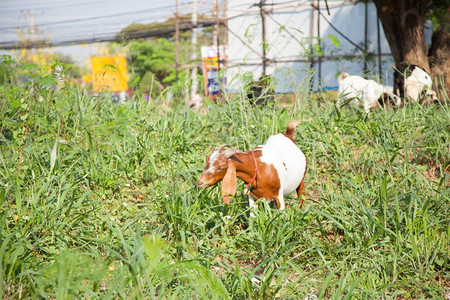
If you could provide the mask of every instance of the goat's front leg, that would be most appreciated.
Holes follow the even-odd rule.
[[[283,193],[282,194],[281,190],[277,198],[274,199],[274,200],[276,203],[277,207],[279,210],[283,210],[285,209],[285,205]]]
[[[250,217],[253,218],[255,217],[254,211],[255,212],[258,206],[257,205],[255,199],[252,195],[249,194],[248,197],[249,201],[250,213]]]

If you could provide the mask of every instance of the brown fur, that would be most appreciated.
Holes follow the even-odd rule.
[[[231,199],[235,194],[236,193],[237,181],[236,170],[235,165],[232,160],[228,160],[228,166],[227,171],[224,178],[223,177],[222,186],[222,197],[225,203],[229,204]]]
[[[281,205],[278,196],[281,185],[277,170],[273,165],[261,162],[260,158],[263,152],[257,149],[244,152],[239,152],[230,156],[224,155],[224,153],[219,154],[215,161],[215,171],[211,173],[204,172],[210,168],[210,155],[207,156],[205,170],[200,177],[198,184],[200,188],[213,185],[222,180],[222,195],[224,202],[228,204],[236,192],[237,182],[237,178],[243,180],[246,185],[252,180],[256,172],[256,167],[259,173],[251,184],[249,192],[255,199],[265,198],[267,200],[275,200],[278,209]],[[298,122],[291,122],[288,126],[284,135],[294,142],[294,132]],[[302,195],[305,184],[303,179],[297,189],[297,196],[300,197]],[[255,160],[257,165],[255,166]]]
[[[299,122],[297,121],[291,121],[288,126],[285,133],[283,134],[295,143],[294,137],[294,133],[296,128],[297,127]]]
[[[396,108],[396,104],[394,99],[387,93],[386,92],[382,94],[378,100],[378,104],[381,108],[382,107],[387,110],[388,109],[392,107],[392,108]]]
[[[268,200],[273,199],[277,202],[277,207],[279,207],[278,196],[278,192],[281,187],[276,169],[272,166],[261,162],[259,158],[261,157],[262,153],[259,150],[249,151],[245,153],[240,153],[233,155],[238,159],[244,163],[234,163],[236,168],[236,177],[240,178],[245,184],[249,183],[254,175],[256,170],[252,155],[252,152],[254,152],[260,176],[257,176],[250,189],[250,193],[255,199],[264,198]]]
[[[303,178],[298,188],[297,189],[297,197],[300,199],[303,194],[304,196],[304,190],[303,192],[305,185],[304,178],[305,178],[307,170],[307,166],[306,164],[305,172],[303,176]],[[301,200],[300,209],[302,208],[303,204],[303,197]]]

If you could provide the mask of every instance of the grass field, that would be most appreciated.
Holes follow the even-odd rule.
[[[251,107],[237,95],[226,95],[224,105],[207,104],[207,112],[193,112],[184,105],[161,105],[136,97],[124,105],[113,105],[109,96],[93,97],[71,86],[56,91],[47,87],[51,81],[44,72],[37,72],[27,84],[1,86],[0,93],[0,294],[1,299],[32,298],[69,299],[73,298],[204,299],[421,299],[448,299],[450,292],[449,246],[450,242],[450,113],[448,105],[441,107],[412,105],[396,110],[374,112],[368,117],[360,111],[347,109],[337,112],[331,98],[319,103],[305,95],[297,95],[297,106],[284,108]],[[295,135],[297,143],[308,159],[305,205],[301,210],[294,196],[287,197],[287,210],[279,211],[262,201],[255,218],[249,219],[246,195],[238,193],[229,206],[222,203],[219,186],[200,191],[195,185],[204,165],[205,154],[224,142],[244,151],[264,142],[269,135],[284,131],[291,118],[301,121]],[[242,191],[242,181],[237,190]]]

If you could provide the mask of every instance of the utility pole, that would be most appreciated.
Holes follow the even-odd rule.
[[[228,4],[228,0],[224,0],[222,6],[223,4],[223,12],[222,21],[224,25],[224,31],[223,40],[222,44],[224,45],[224,49],[223,54],[224,54],[223,58],[224,58],[223,64],[225,67],[226,69],[227,65],[227,59],[225,55],[225,49],[226,45],[228,45]]]
[[[364,52],[363,56],[364,62],[363,70],[364,78],[368,79],[367,78],[368,68],[367,59],[368,41],[368,4],[369,3],[365,2],[365,18],[364,37]]]
[[[178,81],[179,77],[179,24],[178,5],[178,0],[176,0],[176,6],[175,19],[176,25],[175,23],[176,28],[175,35],[175,63],[176,77],[176,81]]]
[[[22,31],[20,31],[20,35],[22,40],[24,40],[20,42],[22,43],[26,46],[31,46],[36,43],[35,42],[35,37],[36,29],[34,23],[34,13],[30,11],[26,12],[21,13],[21,17],[23,17],[26,22],[28,18],[29,19],[30,25],[30,27]]]
[[[314,70],[314,55],[313,51],[314,47],[313,48],[314,38],[314,26],[315,22],[314,21],[315,11],[315,7],[314,0],[311,0],[311,15],[310,34],[309,56],[310,64],[310,70]],[[314,76],[313,72],[312,74],[310,74],[309,89],[310,93],[313,90]]]
[[[317,17],[318,15],[317,24],[317,30],[318,44],[320,49],[322,49],[322,44],[320,38],[320,1],[321,0],[317,1],[317,13],[318,11]],[[322,58],[319,52],[318,55],[318,87],[321,87],[322,81]]]
[[[217,53],[217,63],[218,71],[220,68],[220,53],[219,30],[219,15],[218,4],[218,0],[214,0],[214,14],[216,21],[213,38],[213,44],[216,49]]]
[[[262,23],[262,52],[263,66],[262,75],[265,75],[266,73],[267,58],[266,57],[266,33],[265,14],[265,0],[260,0],[260,12]]]
[[[197,0],[194,0],[193,3],[192,24],[193,28],[192,33],[192,56],[191,56],[194,66],[192,70],[192,83],[191,98],[193,98],[197,92],[198,83],[197,76]]]
[[[34,14],[32,11],[30,14],[30,31],[31,43],[34,43],[35,30],[34,21]]]
[[[382,68],[382,57],[381,46],[380,27],[380,20],[377,11],[377,40],[378,56],[378,60],[379,76],[380,82],[381,84],[383,79]]]

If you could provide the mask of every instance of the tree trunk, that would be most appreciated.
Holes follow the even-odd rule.
[[[434,88],[440,99],[445,99],[449,96],[450,86],[450,21],[450,8],[448,8],[444,19],[433,34],[431,47],[428,53],[424,35],[426,15],[433,0],[374,0],[375,5],[394,59],[395,65],[400,66],[403,62],[420,66],[431,74],[433,78]]]
[[[450,95],[450,34],[447,27],[446,29],[444,25],[445,24],[441,24],[434,32],[432,38],[432,43],[428,53],[434,86],[438,94],[438,99],[444,99]],[[446,26],[449,27],[448,23]]]
[[[425,16],[431,0],[398,0],[394,1],[390,0],[374,0],[382,25],[394,59],[395,65],[399,67],[402,62],[405,62],[419,66],[429,72],[431,71],[427,56],[427,49],[424,36]]]

